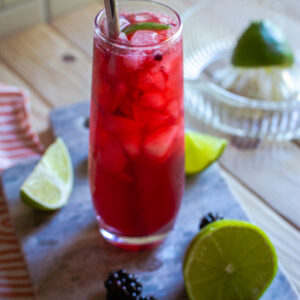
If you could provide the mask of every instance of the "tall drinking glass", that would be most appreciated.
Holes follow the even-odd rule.
[[[117,41],[108,38],[105,13],[103,10],[97,16],[95,22],[93,69],[90,124],[89,177],[93,201],[101,233],[105,239],[122,247],[136,249],[151,247],[159,242],[171,231],[180,206],[184,185],[184,132],[182,27],[180,18],[176,12],[165,5],[149,1],[128,1],[119,3],[119,12],[121,29],[133,23],[150,22],[169,24],[171,29],[163,30],[138,30],[127,35],[122,32]]]

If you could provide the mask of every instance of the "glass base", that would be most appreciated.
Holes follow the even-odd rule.
[[[149,236],[139,237],[131,237],[123,236],[111,233],[108,231],[102,228],[100,228],[100,233],[105,240],[114,245],[127,250],[146,250],[151,249],[155,247],[161,243],[166,237],[168,234],[168,232],[163,234],[158,234]]]

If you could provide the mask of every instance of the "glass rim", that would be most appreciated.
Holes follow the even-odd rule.
[[[147,4],[148,3],[164,7],[173,12],[178,21],[177,30],[174,34],[165,40],[155,44],[137,45],[126,44],[126,43],[115,40],[107,36],[101,31],[98,21],[103,14],[105,13],[105,9],[103,9],[97,14],[95,18],[94,25],[95,34],[102,40],[107,43],[122,49],[129,49],[138,50],[136,49],[145,50],[149,50],[159,48],[177,39],[181,35],[183,26],[182,21],[179,14],[173,9],[167,5],[156,1],[148,0],[127,0],[122,2],[118,4],[125,5],[129,3],[139,2]]]

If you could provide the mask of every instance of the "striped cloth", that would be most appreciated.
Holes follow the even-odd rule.
[[[42,153],[43,149],[38,137],[32,130],[29,118],[29,101],[27,92],[16,87],[5,85],[0,82],[0,172],[27,158],[37,157]],[[25,262],[18,242],[15,233],[14,228],[9,215],[7,205],[0,185],[0,300],[13,299],[34,299],[34,294]]]

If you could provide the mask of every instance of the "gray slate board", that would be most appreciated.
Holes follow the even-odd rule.
[[[188,179],[182,205],[175,228],[162,245],[152,251],[134,252],[128,252],[114,247],[105,242],[99,235],[92,207],[88,183],[87,168],[88,132],[84,125],[89,113],[89,106],[87,102],[56,110],[51,115],[51,120],[54,132],[63,138],[71,152],[75,173],[75,187],[68,205],[64,208],[54,213],[44,213],[35,211],[23,205],[19,198],[19,190],[23,181],[32,170],[36,162],[31,162],[11,168],[3,174],[4,189],[8,200],[10,212],[15,224],[16,230],[24,251],[38,299],[49,300],[57,299],[66,300],[105,299],[105,292],[103,282],[109,271],[121,268],[125,268],[131,272],[137,273],[144,284],[145,294],[151,294],[157,296],[161,300],[183,300],[187,298],[182,277],[182,263],[185,251],[188,245],[197,232],[200,216],[209,211],[216,211],[228,218],[246,219],[245,215],[230,193],[222,178],[214,166],[197,176]],[[265,294],[262,299],[267,300],[291,300],[298,298],[280,270],[271,286]]]

